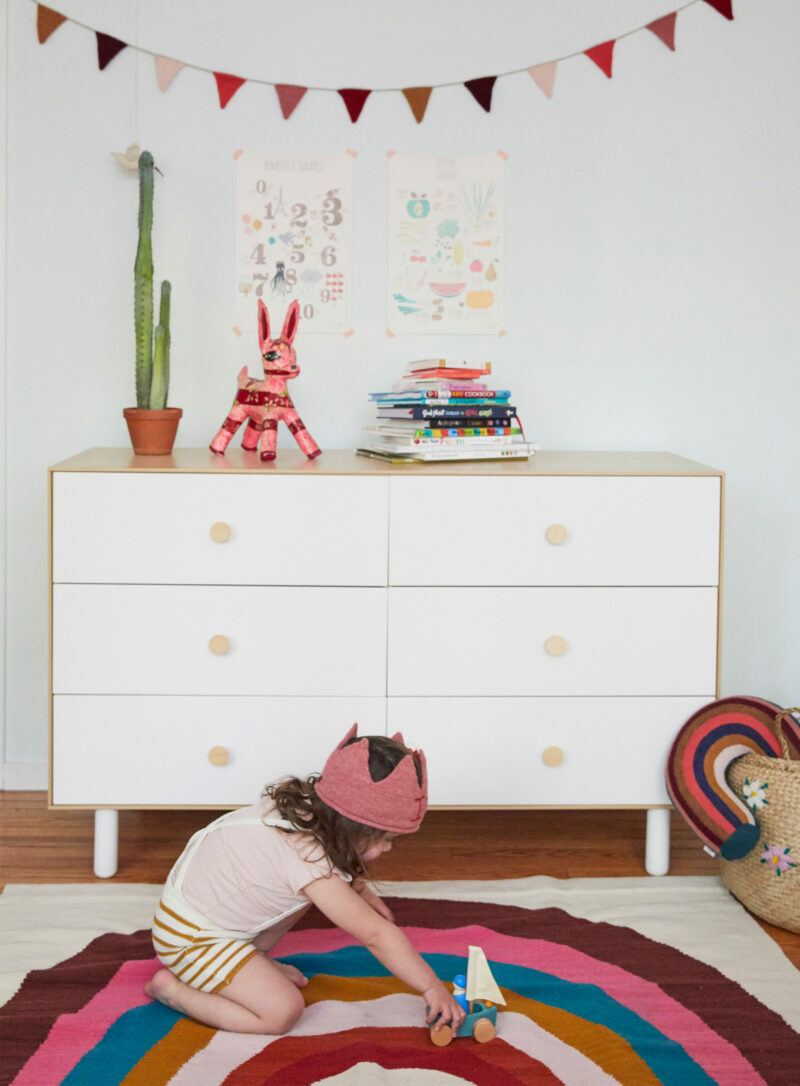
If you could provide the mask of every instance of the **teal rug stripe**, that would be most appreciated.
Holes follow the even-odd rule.
[[[600,988],[592,983],[574,983],[531,968],[490,961],[492,972],[498,984],[520,995],[569,1012],[589,1021],[602,1025],[626,1040],[664,1086],[715,1086],[714,1080],[675,1042],[634,1012],[618,1003]],[[362,946],[355,945],[324,953],[291,955],[278,959],[294,965],[309,977],[320,974],[348,977],[371,976],[391,976],[390,972]],[[464,959],[453,955],[423,954],[424,958],[440,979],[449,985],[455,975],[465,970]]]
[[[165,1036],[182,1016],[158,1002],[153,1002],[133,1009],[124,1013],[111,1025],[97,1045],[86,1053],[62,1082],[60,1086],[114,1086],[122,1081],[129,1072],[155,1044]]]

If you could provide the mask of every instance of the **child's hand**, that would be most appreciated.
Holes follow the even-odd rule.
[[[422,993],[429,1008],[425,1019],[428,1024],[434,1023],[433,1030],[438,1030],[448,1022],[451,1026],[453,1033],[457,1032],[465,1017],[465,1011],[452,995],[441,981],[437,981]]]

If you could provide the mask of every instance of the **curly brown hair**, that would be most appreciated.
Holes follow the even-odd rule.
[[[263,795],[272,799],[280,816],[291,822],[304,834],[317,843],[332,866],[355,880],[369,875],[361,856],[372,844],[386,836],[386,831],[353,821],[327,805],[316,794],[316,783],[322,774],[314,773],[303,779],[292,777],[285,778],[265,788]],[[362,736],[350,740],[346,745],[367,738],[369,747],[369,770],[372,781],[379,781],[387,777],[406,755],[411,754],[415,765],[418,781],[423,781],[419,756],[397,741],[384,736]]]

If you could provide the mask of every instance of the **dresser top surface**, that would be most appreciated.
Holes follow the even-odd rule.
[[[351,450],[329,450],[310,462],[299,449],[279,450],[277,459],[270,463],[261,462],[257,453],[234,449],[223,455],[212,454],[208,448],[177,448],[168,456],[137,456],[127,447],[91,448],[52,466],[50,471],[205,473],[390,476],[394,475],[455,476],[568,476],[572,475],[671,476],[722,476],[721,471],[672,453],[653,451],[540,451],[528,459],[460,461],[435,463],[393,464],[357,455]]]

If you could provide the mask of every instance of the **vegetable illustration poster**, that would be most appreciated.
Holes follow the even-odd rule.
[[[503,326],[504,263],[503,258],[503,196],[504,160],[499,156],[396,156],[389,159],[389,330],[394,333],[497,333]]]
[[[241,153],[237,159],[237,219],[236,242],[237,318],[243,330],[256,330],[256,299],[263,298],[278,325],[292,300],[298,299],[303,332],[342,332],[350,327],[352,202],[352,158],[346,154],[295,154]]]

